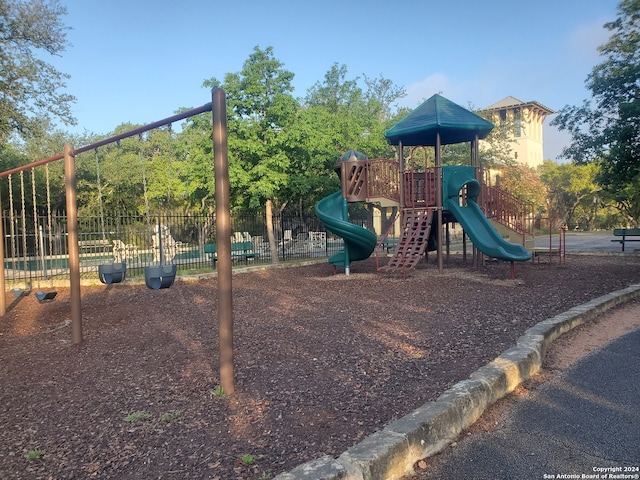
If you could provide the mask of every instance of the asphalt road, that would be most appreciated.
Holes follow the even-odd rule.
[[[640,253],[640,242],[626,243],[624,254],[622,251],[620,243],[611,241],[615,238],[610,230],[600,232],[566,232],[565,239],[565,248],[567,254],[585,253],[590,254],[618,255]],[[550,235],[539,235],[534,238],[534,247],[538,250],[551,248],[557,249],[560,241],[558,234]],[[452,241],[452,251],[460,250],[461,244],[460,240]],[[467,251],[472,252],[473,245],[471,241],[467,241]]]
[[[573,479],[639,479],[640,473],[640,329],[636,329],[576,362],[573,366],[540,386],[528,397],[510,409],[504,422],[493,431],[470,436],[434,460],[434,466],[429,467],[424,477],[443,480],[454,479],[494,480]]]
[[[586,253],[601,253],[610,254],[615,253],[622,254],[621,244],[617,242],[611,242],[614,238],[611,232],[567,232],[565,243],[567,253],[583,252]],[[535,238],[534,242],[535,248],[548,248],[550,243],[549,235],[540,235]],[[640,242],[635,242],[625,244],[625,253],[633,253],[635,249],[640,249]],[[559,240],[558,235],[552,235],[551,240],[552,248],[557,248]]]

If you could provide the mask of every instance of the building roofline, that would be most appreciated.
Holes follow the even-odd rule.
[[[482,111],[492,111],[512,108],[519,107],[523,108],[526,107],[532,107],[536,109],[540,110],[547,115],[556,113],[557,112],[547,107],[539,102],[535,101],[524,102],[514,97],[509,96],[481,110]]]

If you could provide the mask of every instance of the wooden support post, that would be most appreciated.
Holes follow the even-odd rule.
[[[440,133],[436,133],[435,158],[436,190],[437,224],[437,259],[438,271],[441,275],[443,272],[443,245],[442,230],[443,208],[443,202],[442,193],[443,195],[442,180],[441,143]]]
[[[68,247],[70,279],[71,318],[72,332],[72,340],[73,344],[79,344],[82,340],[82,320],[81,303],[80,280],[78,236],[76,179],[75,170],[75,159],[72,146],[69,144],[65,144],[64,149],[64,168],[67,217]]]
[[[220,383],[224,394],[231,395],[235,392],[233,337],[232,278],[230,210],[230,198],[228,163],[227,125],[225,92],[220,88],[215,88],[212,92],[212,110],[216,214],[216,235],[218,258],[218,311],[219,333]]]

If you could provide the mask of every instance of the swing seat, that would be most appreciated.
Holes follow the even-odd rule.
[[[52,300],[57,296],[57,292],[53,291],[51,292],[35,292],[35,296],[39,302],[42,302],[48,300]]]
[[[23,295],[24,291],[22,288],[16,288],[18,287],[11,289],[12,294],[17,298],[21,297]]]
[[[123,261],[119,263],[105,264],[98,266],[98,272],[100,281],[104,284],[110,285],[110,284],[122,282],[125,278],[126,274],[126,265]]]
[[[145,268],[145,282],[148,288],[153,289],[169,288],[174,282],[177,270],[176,265],[169,265],[149,266]]]

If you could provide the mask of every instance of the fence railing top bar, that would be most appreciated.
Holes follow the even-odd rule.
[[[168,125],[192,116],[212,110],[212,103],[210,102],[201,106],[134,129],[120,134],[109,137],[99,141],[79,148],[72,151],[72,155],[77,155],[84,152],[89,151],[114,142],[152,130],[161,126]],[[0,172],[0,178],[4,177],[39,166],[63,159],[65,155],[61,154],[55,156],[40,160],[2,172]]]

